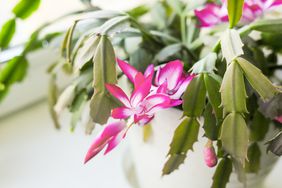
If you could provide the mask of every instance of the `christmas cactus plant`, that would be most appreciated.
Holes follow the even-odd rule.
[[[237,0],[209,1],[161,0],[149,5],[142,5],[126,12],[106,11],[92,6],[92,14],[75,21],[66,33],[62,45],[62,56],[66,61],[59,61],[50,67],[51,80],[50,89],[50,111],[57,127],[60,127],[58,117],[66,107],[72,113],[71,127],[73,131],[85,112],[89,113],[86,130],[89,134],[96,123],[105,126],[103,130],[94,140],[85,157],[85,163],[105,149],[104,155],[113,150],[125,137],[131,126],[148,127],[158,111],[170,108],[177,108],[183,111],[182,121],[176,129],[170,145],[166,163],[164,160],[163,175],[168,175],[179,167],[189,155],[188,151],[193,150],[193,145],[197,140],[200,129],[204,129],[204,135],[208,140],[204,150],[204,159],[207,166],[216,168],[212,187],[225,187],[234,166],[240,181],[245,182],[245,173],[256,173],[259,169],[260,156],[262,152],[258,146],[258,142],[263,141],[270,125],[281,129],[282,106],[281,101],[281,64],[279,64],[279,53],[281,52],[282,26],[281,0]],[[61,69],[67,68],[71,75],[71,81],[59,97],[57,93],[56,78]],[[278,155],[282,155],[282,134],[277,131],[277,135],[273,135],[273,139],[268,141],[268,150]],[[120,81],[125,78],[132,87],[130,92]],[[76,31],[83,26],[89,28],[81,32]]]

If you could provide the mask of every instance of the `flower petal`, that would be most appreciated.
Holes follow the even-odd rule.
[[[114,137],[110,140],[106,149],[104,153],[105,156],[107,154],[114,149],[122,140],[124,137],[124,131],[121,131],[118,135]]]
[[[124,121],[120,121],[118,122],[112,123],[107,125],[101,133],[95,138],[88,151],[85,158],[84,163],[86,163],[91,159],[97,155],[105,146],[109,141],[123,130],[126,126],[125,122]]]
[[[168,89],[167,86],[167,80],[157,88],[157,93],[159,93],[166,94]]]
[[[137,89],[138,88],[144,83],[145,79],[145,78],[141,72],[138,72],[135,77],[134,82],[134,88]]]
[[[178,99],[174,100],[171,100],[170,107],[178,106],[182,104],[183,101]]]
[[[208,27],[216,25],[222,22],[222,20],[220,14],[220,6],[217,5],[213,3],[208,3],[204,8],[200,10],[196,10],[194,11],[195,15],[199,20],[201,24],[201,27]]]
[[[144,73],[144,76],[147,77],[148,77],[154,74],[154,65],[152,64],[150,64],[146,69]]]
[[[272,4],[271,3],[271,8],[273,6],[277,6],[282,4],[282,0],[274,0]]]
[[[146,98],[147,109],[149,109],[156,105],[161,104],[166,105],[170,104],[170,97],[166,95],[162,94],[153,94],[155,95],[151,95]]]
[[[251,3],[249,5],[247,2],[244,4],[242,16],[242,21],[248,23],[256,19],[256,17],[257,17],[262,13],[263,9],[261,8],[264,8],[259,6],[259,5]]]
[[[158,75],[158,83],[159,85],[164,83],[167,79],[168,88],[169,90],[173,90],[175,88],[179,81],[182,75],[183,71],[183,65],[181,61],[180,60],[176,60],[168,63],[162,68],[160,68],[160,71]]]
[[[191,81],[195,76],[196,75],[190,75],[185,78],[183,80],[178,89],[171,97],[173,99],[180,99],[183,94],[185,91],[187,87]]]
[[[107,140],[103,142],[99,143],[99,142],[97,139],[96,141],[94,140],[93,144],[92,144],[87,153],[84,160],[84,164],[85,164],[99,153],[105,146],[107,144]]]
[[[172,107],[174,107],[169,104],[163,105],[165,104],[159,104],[157,105],[156,105],[149,110],[147,114],[150,115],[152,115],[159,111]]]
[[[124,61],[121,60],[117,58],[117,62],[119,66],[122,71],[128,78],[132,83],[134,83],[135,77],[138,72],[134,67]]]
[[[170,107],[171,101],[170,97],[166,95],[160,94],[155,94],[146,98],[146,107],[147,109],[146,114],[151,115],[152,115],[156,112],[162,109],[164,109]]]
[[[152,85],[151,82],[152,78],[150,77],[151,78],[146,78],[144,82],[137,88],[136,87],[130,99],[130,104],[131,102],[132,107],[136,107],[149,93]]]
[[[129,107],[130,105],[129,100],[127,96],[122,89],[115,85],[111,84],[105,84],[105,86],[110,93],[116,98],[120,101],[126,106]]]
[[[132,113],[132,110],[126,107],[120,107],[116,108],[112,110],[112,114],[111,114],[113,118],[118,119],[123,119],[127,118],[132,115],[133,111]]]
[[[152,114],[152,116],[148,115],[144,114],[146,115],[140,115],[142,116],[135,115],[134,118],[134,123],[137,123],[141,126],[143,126],[149,123],[154,117]]]

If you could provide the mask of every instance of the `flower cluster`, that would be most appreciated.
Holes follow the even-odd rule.
[[[106,84],[106,87],[110,94],[116,98],[121,102],[122,106],[112,110],[112,118],[121,120],[120,121],[108,124],[98,137],[95,138],[93,143],[88,151],[85,159],[85,163],[95,156],[107,145],[106,154],[119,144],[123,137],[124,138],[129,127],[133,124],[137,124],[141,126],[148,124],[154,117],[155,113],[161,110],[177,106],[183,103],[182,102],[181,97],[189,83],[193,79],[194,75],[185,74],[183,71],[183,65],[181,61],[177,60],[169,62],[163,67],[159,68],[154,76],[155,71],[153,65],[148,66],[144,73],[144,74],[135,69],[133,66],[117,58],[118,65],[122,71],[133,84],[134,88],[131,95],[127,96],[125,92],[121,88],[116,85]],[[128,127],[124,120],[129,119],[133,117],[133,121]]]
[[[226,0],[222,0],[222,5],[219,5],[214,3],[210,3],[206,4],[204,8],[197,10],[194,11],[201,24],[201,27],[208,27],[216,25],[224,22],[228,22],[227,4]],[[263,12],[275,6],[281,5],[282,4],[282,0],[246,0],[244,3],[242,16],[241,21],[245,23],[248,23],[254,20],[258,17],[263,14]]]

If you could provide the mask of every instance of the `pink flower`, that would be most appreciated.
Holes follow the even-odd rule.
[[[194,77],[193,75],[185,74],[183,72],[183,65],[181,61],[180,60],[176,60],[168,63],[162,68],[159,68],[156,75],[155,80],[156,89],[155,89],[157,93],[162,93],[168,95],[172,100],[173,98],[173,103],[177,104],[178,102],[178,105],[182,103],[182,102],[183,101],[179,100],[182,95],[190,82]]]
[[[201,27],[208,27],[212,26],[225,22],[229,21],[228,20],[227,10],[225,6],[220,6],[214,3],[208,3],[203,9],[197,10],[194,11],[195,15],[199,20],[201,24]]]
[[[172,107],[170,104],[171,99],[167,96],[162,94],[156,94],[150,95],[151,83],[151,78],[147,78],[144,82],[139,85],[139,87],[135,88],[130,98],[124,93],[122,89],[117,86],[109,84],[106,84],[106,87],[111,94],[121,102],[124,106],[116,108],[112,110],[112,117],[116,119],[124,119],[128,118],[133,115],[134,119],[134,123],[138,123],[143,126],[153,119],[154,113],[162,109]]]
[[[134,87],[137,88],[144,82],[146,78],[153,78],[154,70],[154,66],[152,64],[148,66],[144,73],[144,75],[129,64],[119,59],[117,59],[117,62],[119,66],[122,71],[128,78],[133,84],[134,82]]]
[[[273,2],[272,0],[271,6],[277,6],[282,4],[282,0],[274,0]]]
[[[205,162],[208,167],[212,167],[216,166],[217,162],[217,158],[214,147],[213,148],[212,141],[209,140],[204,149],[204,158]]]
[[[183,72],[183,65],[180,60],[176,60],[168,63],[163,67],[158,69],[156,75],[154,84],[151,94],[155,94],[157,93],[167,95],[171,98],[172,105],[175,106],[182,104],[182,100],[179,100],[186,88],[190,82],[194,77],[193,75],[185,74]],[[153,65],[148,66],[144,74],[144,75],[136,70],[136,69],[127,63],[119,59],[117,59],[118,64],[121,69],[129,79],[134,84],[135,88],[139,87],[140,83],[143,83],[145,79],[153,77],[154,69]]]
[[[104,129],[94,140],[86,155],[84,163],[86,163],[91,159],[97,155],[103,148],[107,146],[106,150],[104,154],[105,155],[117,146],[125,135],[126,129],[126,124],[124,121],[120,121],[118,122],[113,123],[106,125],[106,127]]]
[[[249,1],[245,1],[243,9],[242,21],[245,22],[250,22],[254,20],[258,17],[263,14],[263,12],[272,7],[275,6],[282,4],[282,1],[280,0],[247,0]]]
[[[282,123],[282,116],[279,116],[274,119],[280,123]]]
[[[193,76],[188,76],[183,73],[183,64],[179,61],[173,61],[158,70],[155,81],[156,86],[152,87],[152,81],[154,74],[154,69],[153,65],[148,66],[144,74],[143,74],[127,63],[121,60],[117,59],[118,65],[124,73],[134,85],[134,90],[129,98],[122,89],[115,85],[109,84],[105,85],[108,91],[121,102],[123,106],[113,109],[111,116],[116,119],[126,119],[133,116],[134,122],[127,128],[125,121],[116,122],[107,125],[103,131],[95,138],[85,157],[85,163],[97,155],[103,148],[107,146],[105,153],[106,154],[116,147],[125,136],[128,129],[133,123],[137,123],[140,125],[145,125],[151,121],[154,117],[154,115],[157,111],[178,105],[183,102],[179,99],[183,93]]]
[[[124,73],[134,85],[134,90],[130,98],[124,93],[122,89],[117,86],[109,84],[106,84],[106,87],[111,94],[121,102],[124,106],[117,108],[113,109],[112,113],[112,117],[116,119],[125,119],[134,116],[134,122],[142,125],[146,124],[153,119],[154,113],[162,109],[164,109],[179,105],[183,102],[179,99],[183,93],[192,78],[191,76],[187,76],[183,74],[183,66],[181,62],[177,60],[169,63],[163,68],[159,69],[157,73],[155,82],[156,86],[152,88],[152,80],[154,73],[154,69],[153,65],[148,66],[148,67],[145,71],[144,75],[133,67],[127,63],[117,58],[118,65]]]
[[[214,3],[209,3],[203,8],[199,10],[194,11],[196,16],[199,20],[201,24],[201,27],[208,27],[216,25],[221,23],[228,22],[227,4],[226,0],[222,0],[222,5],[218,5]],[[282,4],[282,0],[246,0],[244,3],[242,16],[241,21],[244,22],[250,22],[254,20],[261,15],[267,10],[275,6],[281,5]]]

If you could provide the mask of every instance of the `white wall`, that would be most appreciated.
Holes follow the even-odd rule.
[[[62,120],[63,130],[59,131],[55,130],[52,122],[49,116],[48,107],[46,103],[41,103],[26,109],[22,112],[16,113],[0,121],[0,188],[91,188],[95,187],[100,188],[129,188],[128,184],[123,175],[122,164],[122,158],[125,154],[124,151],[126,142],[123,143],[107,156],[100,155],[86,165],[82,163],[87,150],[91,143],[94,136],[86,136],[82,127],[78,127],[74,134],[70,132],[67,118]]]
[[[25,21],[24,22],[20,21],[18,25],[17,33],[15,38],[12,42],[12,44],[18,44],[23,42],[27,39],[31,32],[35,30],[39,26],[47,21],[50,21],[58,17],[71,11],[75,11],[75,10],[83,8],[83,6],[79,0],[41,0],[42,2],[38,11]],[[148,2],[152,2],[156,0],[93,0],[93,4],[100,6],[105,9],[114,10],[125,10],[135,6],[141,4]],[[13,7],[19,0],[0,0],[0,28],[4,22],[8,19],[12,17],[11,10]]]

